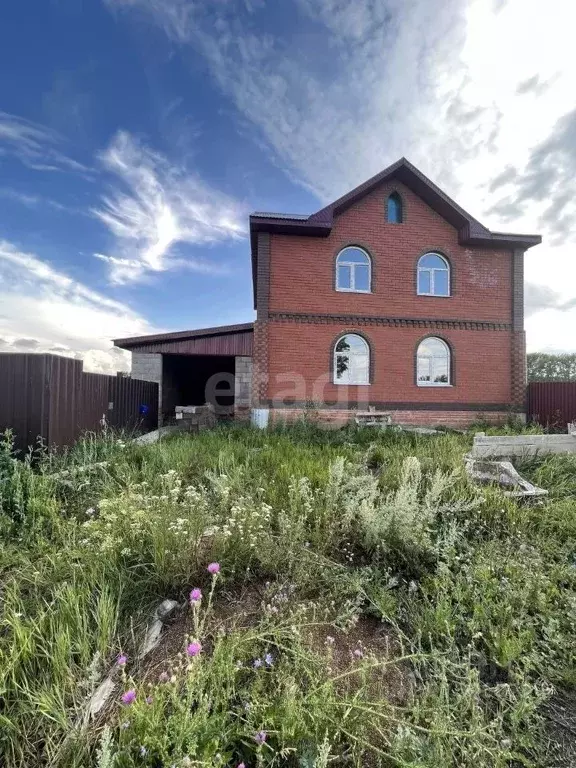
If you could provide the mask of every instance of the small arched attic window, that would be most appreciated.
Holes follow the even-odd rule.
[[[387,223],[403,223],[403,208],[402,199],[398,192],[392,192],[387,199]]]

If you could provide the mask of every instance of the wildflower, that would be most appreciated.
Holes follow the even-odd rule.
[[[147,696],[145,700],[145,701],[147,705],[151,705],[153,701],[153,700],[152,696]]]
[[[356,658],[363,658],[363,654],[364,656],[362,649],[358,648],[356,649],[355,649],[353,653]]]
[[[245,768],[245,763],[243,762],[240,763],[236,765],[238,766],[235,768]]]
[[[220,564],[216,562],[213,562],[208,565],[207,569],[210,574],[215,575],[219,573],[220,571]]]
[[[331,645],[333,645],[335,642],[335,638],[332,636],[328,635],[326,638],[326,644]]]
[[[168,682],[170,678],[167,672],[163,671],[159,676],[159,682],[162,683],[166,683]]]
[[[200,589],[198,588],[194,588],[190,593],[189,599],[192,606],[198,603],[202,600],[202,593]]]
[[[121,727],[125,730],[129,728],[130,726],[130,721],[126,721],[122,723]]]
[[[262,667],[263,663],[261,659],[259,658],[258,658],[253,661],[253,666],[254,668],[258,668]]]
[[[201,652],[202,648],[201,644],[195,641],[191,643],[187,646],[187,655],[191,657],[195,657]]]
[[[254,737],[254,739],[258,745],[262,745],[266,742],[267,736],[266,732],[265,731],[261,731],[257,733],[256,733]]]
[[[187,756],[185,756],[182,760],[182,766],[184,766],[187,768],[187,767],[192,765],[192,763],[191,759]]]
[[[240,660],[238,660],[235,665],[236,669],[242,669],[243,667],[243,662]]]
[[[86,515],[90,517],[94,515],[95,513],[95,509],[91,507],[86,510]]]
[[[273,654],[267,653],[264,658],[265,662],[268,667],[270,667],[273,665],[274,659],[272,655]]]
[[[116,662],[118,666],[123,667],[127,662],[127,656],[124,654],[119,654],[117,657]]]
[[[142,757],[145,757],[147,754],[148,749],[144,746],[141,746],[139,752]]]
[[[131,705],[136,699],[136,691],[133,689],[129,689],[122,695],[121,700],[124,705]]]

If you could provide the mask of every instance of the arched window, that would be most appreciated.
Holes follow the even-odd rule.
[[[432,252],[424,255],[418,260],[417,279],[417,294],[422,295],[441,296],[446,297],[450,296],[450,267],[448,262],[444,257],[437,253]]]
[[[338,291],[361,292],[371,292],[371,260],[369,255],[361,248],[355,246],[351,246],[343,249],[338,255],[336,262],[336,288]]]
[[[451,384],[451,368],[450,349],[446,343],[442,339],[435,337],[429,337],[420,342],[417,351],[417,382],[418,386],[447,386]]]
[[[388,198],[387,203],[387,221],[390,223],[403,223],[403,211],[402,200],[400,196],[397,192],[392,192]]]
[[[368,344],[364,338],[355,334],[346,334],[338,339],[334,347],[333,374],[335,384],[369,384],[370,352]]]

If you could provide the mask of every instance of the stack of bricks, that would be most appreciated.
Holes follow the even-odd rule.
[[[175,411],[176,423],[185,431],[196,432],[214,427],[217,422],[216,414],[212,408],[208,405],[202,406],[176,406]]]

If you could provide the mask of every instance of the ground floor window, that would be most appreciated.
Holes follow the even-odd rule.
[[[334,369],[334,384],[369,384],[370,351],[366,340],[356,334],[346,334],[338,339],[335,345],[333,365]]]
[[[450,368],[451,368],[450,350],[447,344],[442,339],[435,337],[429,337],[420,342],[417,352],[417,382],[418,386],[449,386],[451,382]]]

